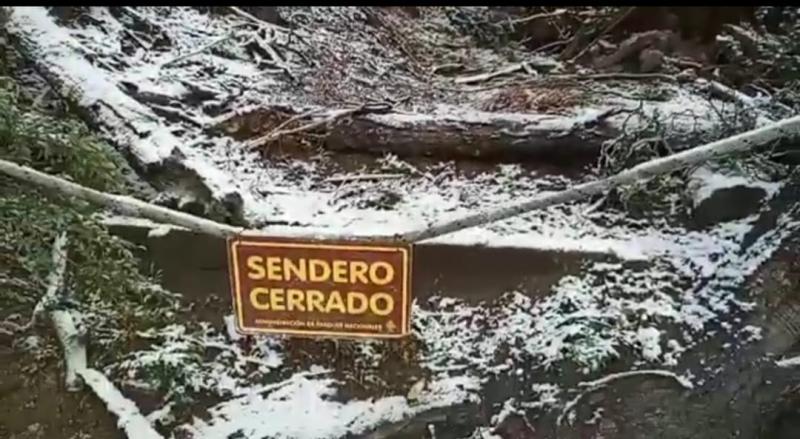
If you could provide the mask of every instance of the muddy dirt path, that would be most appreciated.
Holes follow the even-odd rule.
[[[505,292],[515,290],[532,297],[540,297],[547,294],[552,286],[564,275],[577,273],[585,262],[610,259],[609,255],[551,251],[523,248],[462,246],[442,244],[422,244],[415,247],[413,263],[413,293],[415,298],[421,301],[435,295],[459,298],[471,303],[493,300]],[[148,237],[149,229],[136,226],[116,225],[110,228],[115,234],[143,246],[142,257],[153,268],[161,272],[164,287],[181,294],[190,302],[207,305],[197,307],[198,317],[218,323],[222,316],[231,312],[226,245],[224,240],[187,231],[173,230],[166,234]]]
[[[66,391],[64,384],[64,369],[59,352],[54,352],[43,359],[28,353],[6,350],[0,345],[0,438],[9,439],[126,439],[124,434],[118,430],[116,418],[107,411],[104,405],[93,393],[86,391],[72,393]]]

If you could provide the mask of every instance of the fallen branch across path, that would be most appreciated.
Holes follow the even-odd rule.
[[[579,383],[578,386],[585,389],[565,405],[557,420],[557,424],[561,425],[565,416],[569,414],[585,396],[606,386],[612,382],[627,378],[643,376],[657,376],[674,379],[680,385],[685,389],[690,390],[694,388],[693,384],[687,379],[669,371],[659,370],[637,370],[611,374],[597,380]]]
[[[108,208],[118,213],[134,217],[149,219],[158,223],[175,225],[200,233],[223,238],[233,237],[242,234],[257,235],[262,232],[232,226],[142,201],[132,197],[102,192],[8,161],[0,159],[0,174],[4,174],[46,189],[48,194],[72,197],[103,207]],[[320,233],[307,233],[292,236],[312,239],[377,241],[387,241],[395,238],[391,236],[381,236],[359,237],[335,235]]]
[[[328,239],[374,241],[397,240],[407,242],[418,242],[444,235],[460,230],[495,222],[535,210],[582,199],[605,192],[617,187],[650,179],[657,176],[736,153],[753,149],[777,140],[782,140],[800,135],[800,115],[779,122],[665,157],[649,161],[610,177],[582,184],[560,192],[542,194],[529,200],[490,211],[477,213],[453,220],[444,221],[425,228],[401,234],[361,237],[328,235],[319,233],[292,235],[312,239]],[[43,188],[60,195],[72,196],[131,216],[147,218],[157,222],[181,226],[194,231],[224,238],[241,234],[259,234],[259,231],[249,231],[141,201],[131,197],[105,193],[4,160],[0,160],[0,172]]]
[[[472,214],[459,219],[444,221],[426,228],[404,234],[401,239],[413,242],[426,240],[461,230],[506,219],[525,213],[559,204],[575,201],[606,192],[616,187],[650,179],[657,176],[712,160],[734,153],[750,150],[774,141],[797,136],[800,132],[800,115],[782,121],[714,142],[640,164],[632,168],[610,177],[582,184],[560,192],[546,193],[523,202],[514,204],[491,211]]]
[[[109,411],[113,413],[118,419],[118,425],[125,433],[129,439],[164,439],[151,425],[148,421],[141,413],[135,403],[128,399],[118,390],[114,384],[110,381],[99,371],[89,368],[84,368],[78,372],[87,385],[106,405]]]
[[[66,369],[65,376],[67,391],[81,391],[81,379],[99,397],[105,402],[109,410],[117,416],[119,425],[130,439],[164,439],[153,428],[134,403],[123,396],[120,392],[102,373],[87,367],[86,336],[82,329],[77,313],[67,309],[58,309],[48,310],[58,297],[65,298],[69,295],[64,285],[67,258],[66,247],[68,243],[66,233],[61,233],[54,242],[52,253],[53,268],[48,278],[48,291],[36,307],[40,313],[47,311],[63,349]]]
[[[46,189],[51,193],[78,198],[113,210],[126,215],[147,218],[157,222],[177,225],[206,234],[222,237],[234,236],[244,229],[231,226],[142,201],[128,196],[112,194],[99,191],[8,161],[0,159],[0,172],[15,178]]]

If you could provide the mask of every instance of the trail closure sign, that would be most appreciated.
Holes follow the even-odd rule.
[[[229,270],[234,309],[238,330],[245,334],[264,333],[316,336],[387,338],[399,338],[409,334],[409,325],[412,245],[408,244],[317,241],[313,242],[281,238],[243,235],[228,239]]]

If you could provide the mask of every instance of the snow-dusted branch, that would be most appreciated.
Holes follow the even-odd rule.
[[[133,439],[164,439],[153,427],[141,413],[135,403],[128,399],[99,371],[89,368],[84,368],[78,372],[86,383],[99,398],[104,401],[109,411],[115,414],[118,419],[118,426],[123,429],[128,438]]]
[[[30,321],[23,329],[27,329],[36,325],[37,323],[57,300],[64,287],[64,277],[66,269],[67,255],[66,249],[68,240],[66,233],[62,233],[54,240],[51,258],[51,270],[48,275],[47,282],[47,288],[44,295],[40,299],[34,309]]]
[[[528,200],[491,211],[478,213],[432,225],[424,229],[413,231],[404,235],[403,239],[409,241],[422,241],[457,231],[498,221],[535,210],[590,197],[620,186],[646,180],[657,176],[719,158],[733,153],[745,151],[782,139],[800,134],[800,115],[724,139],[643,163],[610,177],[582,184],[560,192],[546,193]]]
[[[52,269],[48,277],[48,289],[35,308],[30,325],[43,313],[47,313],[53,325],[64,352],[66,369],[66,387],[68,391],[79,391],[81,387],[81,378],[107,405],[110,411],[118,417],[118,423],[130,438],[163,439],[142,415],[134,403],[124,397],[114,385],[100,372],[87,368],[86,338],[77,313],[67,309],[51,309],[58,300],[67,296],[69,290],[64,287],[67,257],[66,249],[68,241],[66,233],[61,233],[54,242],[52,253]]]
[[[65,375],[66,389],[73,392],[81,390],[81,384],[78,374],[87,367],[87,357],[84,331],[79,321],[73,313],[67,310],[54,310],[49,313],[49,317],[56,331],[57,336],[62,345],[65,359]]]
[[[68,391],[80,391],[81,384],[77,372],[86,367],[86,349],[82,332],[78,320],[68,311],[57,309],[53,309],[54,305],[67,296],[69,290],[65,288],[64,281],[66,271],[68,239],[66,233],[62,232],[54,241],[52,252],[52,267],[47,280],[47,290],[34,309],[30,322],[21,329],[27,329],[35,325],[46,313],[53,325],[64,352],[66,370],[65,375],[66,387]]]
[[[178,225],[191,230],[215,236],[226,237],[240,233],[242,229],[152,204],[127,196],[106,193],[102,192],[5,160],[0,160],[0,172],[15,178],[46,189],[50,192],[61,195],[73,197],[105,207],[126,215],[147,218],[157,222]]]
[[[796,367],[800,367],[800,356],[795,356],[797,357],[792,357],[777,361],[774,363],[779,367],[785,368]]]
[[[610,383],[622,379],[639,376],[656,376],[670,378],[676,381],[679,385],[685,389],[690,390],[694,388],[693,383],[686,378],[669,371],[661,370],[636,370],[610,374],[599,379],[592,381],[579,383],[579,387],[585,389],[565,405],[561,413],[557,419],[557,425],[563,424],[564,417],[568,415],[586,395],[597,390],[604,387]]]

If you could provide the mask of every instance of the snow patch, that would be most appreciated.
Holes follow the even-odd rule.
[[[280,387],[267,394],[256,392],[219,404],[209,410],[211,421],[205,421],[197,418],[184,429],[198,437],[212,439],[229,437],[236,432],[243,437],[264,437],[304,439],[338,438],[350,433],[361,433],[384,422],[396,422],[427,409],[456,404],[475,399],[476,381],[466,377],[447,378],[433,382],[428,393],[423,394],[419,403],[411,406],[405,398],[400,396],[385,397],[373,400],[354,400],[343,403],[331,400],[336,393],[333,380],[326,379],[316,380],[294,375]]]

